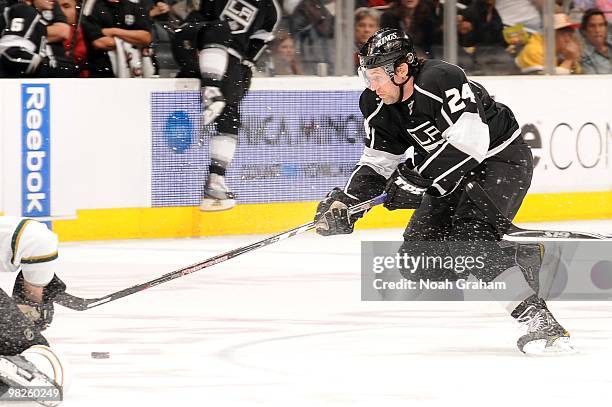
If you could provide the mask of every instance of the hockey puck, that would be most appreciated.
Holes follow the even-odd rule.
[[[110,353],[108,352],[91,352],[91,357],[95,359],[106,359],[110,358]]]

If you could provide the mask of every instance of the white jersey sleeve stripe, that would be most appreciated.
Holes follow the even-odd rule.
[[[30,26],[24,36],[25,39],[29,39],[34,29],[38,23],[41,18],[41,16],[42,15],[38,14],[36,16],[30,25]]]
[[[444,109],[444,105],[441,109],[441,113],[444,119],[445,119],[449,126],[452,126],[454,124],[451,119],[448,115]]]
[[[415,83],[414,88],[414,89],[423,94],[441,103],[443,102],[442,98],[441,98],[426,90],[421,88],[417,85]]]
[[[370,133],[370,128],[369,123],[372,118],[380,111],[384,103],[381,101],[377,107],[371,115],[367,117],[364,121],[364,128],[367,135],[371,134]]]
[[[420,173],[425,170],[432,161],[448,146],[450,142],[446,141],[441,147],[424,162],[416,171]]]
[[[363,165],[358,165],[353,172],[347,181],[343,192],[350,197],[354,199],[358,199],[358,198],[348,192],[349,187],[352,180],[355,174],[359,171],[362,166]]]
[[[443,195],[447,192],[440,186],[438,182],[445,177],[453,172],[458,169],[470,160],[473,157],[468,157],[462,161],[451,168],[439,176],[435,179],[434,178],[433,184],[432,186],[436,187],[441,193]]]
[[[494,155],[503,150],[513,141],[519,136],[521,135],[521,130],[519,127],[511,136],[511,137],[498,146],[488,151],[485,157],[486,158],[488,158]]]

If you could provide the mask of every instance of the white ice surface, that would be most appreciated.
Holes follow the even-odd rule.
[[[608,406],[612,400],[612,302],[552,302],[549,307],[570,332],[581,354],[557,358],[532,358],[521,355],[515,345],[518,333],[515,323],[496,303],[432,302],[360,302],[360,240],[401,240],[401,230],[374,230],[341,237],[322,238],[310,233],[287,240],[123,299],[81,313],[56,306],[55,322],[45,333],[55,349],[62,351],[71,364],[74,377],[63,407],[168,406],[452,406]],[[258,235],[219,238],[143,240],[64,244],[60,247],[61,275],[73,294],[88,297],[101,296],[262,238]],[[612,221],[594,221],[585,223],[529,224],[538,227],[612,232]],[[0,272],[0,287],[10,290],[14,276]],[[110,352],[110,359],[91,359],[90,352]]]

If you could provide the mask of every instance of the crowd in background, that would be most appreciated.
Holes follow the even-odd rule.
[[[177,68],[172,55],[172,31],[193,7],[194,0],[97,0],[89,14],[79,19],[78,0],[24,0],[38,11],[47,24],[47,52],[66,77],[140,77],[173,76]],[[542,17],[543,0],[458,0],[456,29],[459,43],[458,63],[470,74],[530,74],[543,72],[545,59]],[[335,0],[279,0],[283,13],[283,19],[274,40],[257,66],[256,76],[297,75],[333,73]],[[612,0],[557,0],[554,18],[557,74],[612,74],[612,29]],[[355,64],[358,65],[357,52],[370,35],[382,27],[398,28],[410,34],[421,58],[443,58],[444,3],[439,0],[356,0],[354,19]],[[0,9],[6,9],[8,0],[0,0]],[[0,28],[6,35],[7,29],[0,21]]]

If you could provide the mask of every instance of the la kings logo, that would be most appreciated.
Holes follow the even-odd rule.
[[[239,34],[247,32],[254,21],[258,11],[257,7],[243,0],[229,0],[220,16],[223,19],[228,20],[230,28],[233,34]]]

